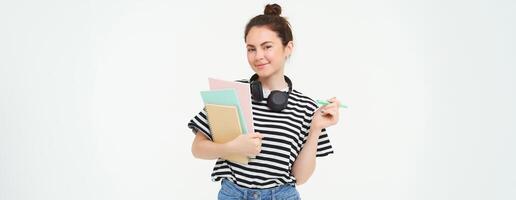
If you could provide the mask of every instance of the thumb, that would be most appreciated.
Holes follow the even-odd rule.
[[[252,138],[257,138],[262,139],[263,137],[263,135],[257,132],[253,132],[255,133],[251,133],[250,136]]]

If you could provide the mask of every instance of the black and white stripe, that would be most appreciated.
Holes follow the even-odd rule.
[[[299,92],[294,89],[289,97],[288,107],[280,112],[271,111],[266,104],[266,100],[259,102],[253,100],[252,105],[255,131],[264,135],[261,152],[246,165],[239,164],[227,161],[222,159],[218,159],[211,175],[213,181],[218,181],[223,178],[227,178],[239,185],[248,188],[269,188],[288,183],[295,183],[295,178],[291,174],[291,168],[306,140],[311,121],[313,114],[317,108],[315,101]],[[203,109],[194,118],[189,121],[188,127],[195,131],[199,130],[212,141],[206,113]],[[317,157],[325,156],[334,153],[325,129],[324,129],[318,140]]]

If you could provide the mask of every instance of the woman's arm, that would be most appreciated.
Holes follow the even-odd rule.
[[[229,148],[228,147],[227,143],[223,144],[218,144],[211,141],[202,133],[199,130],[195,135],[195,137],[192,146],[192,153],[195,158],[204,159],[210,160],[225,156],[231,153],[231,149]]]
[[[306,182],[310,178],[314,171],[316,164],[316,156],[318,143],[318,139],[321,133],[322,129],[334,125],[338,122],[339,116],[339,111],[338,111],[340,102],[335,98],[330,99],[331,103],[325,106],[319,108],[314,114],[312,119],[308,136],[306,141],[304,145],[292,167],[292,174],[296,179],[296,184],[300,185]]]
[[[321,129],[315,130],[310,129],[308,137],[304,145],[292,167],[292,173],[296,179],[296,184],[299,185],[303,184],[310,178],[314,171],[316,164],[316,158],[318,139],[321,132]]]
[[[201,132],[197,130],[194,140],[192,144],[192,153],[194,157],[201,159],[205,159],[210,160],[225,156],[238,154],[250,156],[254,156],[258,154],[261,150],[261,141],[262,135],[258,133],[243,134],[231,141],[223,144],[216,143],[210,140]]]

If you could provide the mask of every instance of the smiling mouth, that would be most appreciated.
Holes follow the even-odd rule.
[[[265,65],[269,64],[267,63],[264,64],[256,65],[257,68],[261,68],[265,67]]]

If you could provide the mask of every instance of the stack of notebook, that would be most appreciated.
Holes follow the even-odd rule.
[[[210,91],[201,91],[201,95],[204,103],[212,136],[215,143],[225,143],[230,141],[242,134],[246,134],[254,131],[252,116],[251,100],[249,84],[244,83],[227,81],[210,78],[209,81],[210,87]],[[231,155],[223,158],[223,159],[233,162],[243,164],[247,164],[250,157],[238,155]]]

